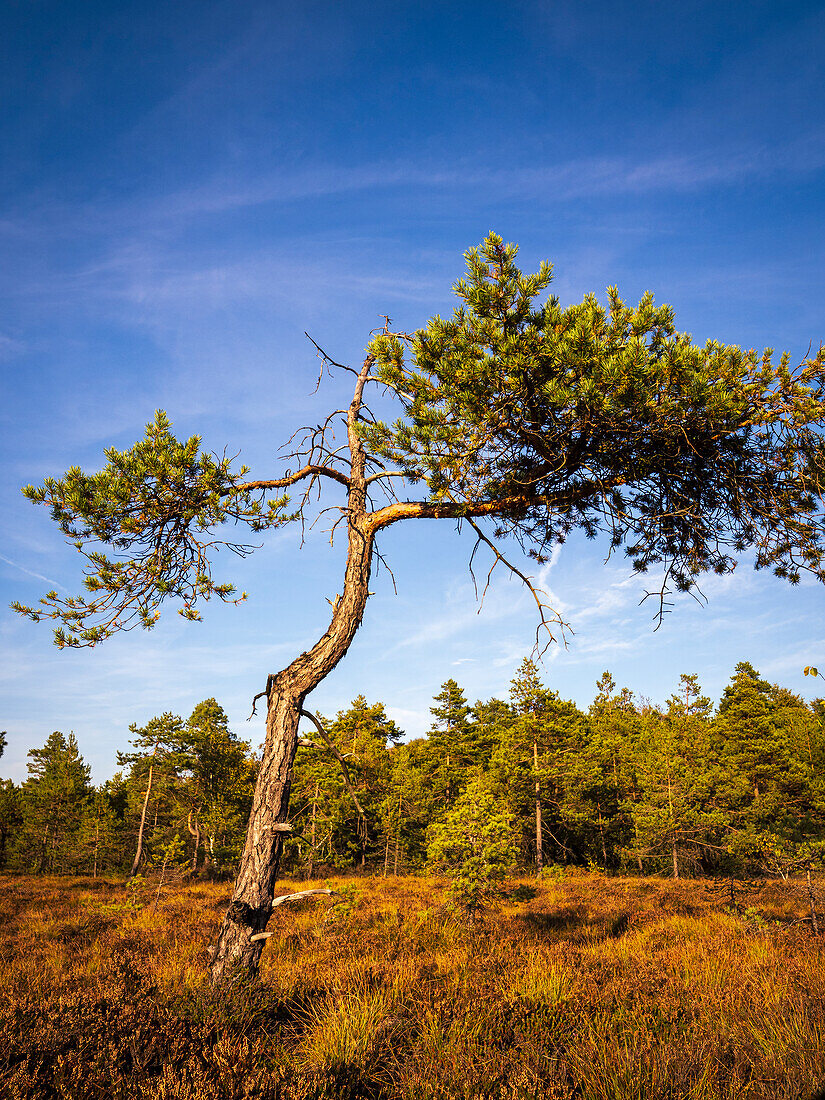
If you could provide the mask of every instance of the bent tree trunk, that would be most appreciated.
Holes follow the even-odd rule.
[[[251,938],[265,930],[270,916],[284,838],[289,831],[287,821],[292,767],[298,740],[298,727],[305,698],[344,657],[361,622],[368,594],[374,533],[368,516],[351,514],[348,516],[349,548],[343,594],[336,603],[329,629],[317,643],[269,682],[266,738],[241,862],[233,897],[225,916],[212,957],[211,973],[213,987],[255,975],[265,940]]]
[[[146,815],[152,786],[153,776],[153,763],[150,763],[147,786],[142,808],[137,838],[136,853],[127,880],[136,876],[142,858],[143,850],[143,843]]]

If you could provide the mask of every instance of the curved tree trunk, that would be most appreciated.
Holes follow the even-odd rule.
[[[366,604],[375,529],[364,507],[364,488],[350,488],[348,515],[348,552],[343,594],[336,600],[329,628],[318,642],[270,681],[266,725],[267,733],[241,862],[232,900],[223,921],[212,957],[211,975],[213,987],[255,975],[265,940],[252,938],[265,930],[272,908],[274,886],[278,875],[284,836],[290,831],[287,821],[292,767],[298,740],[298,727],[305,698],[344,657],[361,622]]]
[[[151,763],[149,769],[147,786],[142,808],[137,840],[136,852],[131,869],[127,877],[127,881],[136,876],[141,860],[143,852],[143,841],[145,824],[147,809],[151,791],[153,776],[153,763]]]
[[[297,742],[298,727],[303,694],[288,682],[286,670],[278,676],[270,692],[267,715],[267,734],[250,817],[244,850],[232,900],[225,916],[214,952],[211,971],[213,986],[256,973],[264,940],[251,940],[252,936],[265,930],[271,911],[285,832],[272,827],[287,822],[291,769]]]

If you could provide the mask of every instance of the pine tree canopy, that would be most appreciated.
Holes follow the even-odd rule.
[[[537,274],[526,276],[515,265],[517,248],[491,233],[479,248],[467,252],[467,276],[453,287],[462,303],[449,320],[436,317],[411,336],[379,335],[372,343],[377,375],[399,395],[405,414],[391,426],[380,423],[364,430],[372,450],[427,485],[432,501],[452,501],[468,514],[496,514],[502,531],[514,533],[537,558],[579,526],[589,537],[606,530],[614,548],[622,547],[639,572],[660,563],[679,589],[689,589],[697,575],[708,570],[723,573],[735,567],[734,555],[753,546],[757,563],[796,583],[803,568],[823,577],[822,442],[820,430],[825,414],[825,354],[823,350],[793,371],[785,354],[775,363],[770,348],[763,355],[711,341],[700,347],[674,328],[672,310],[646,294],[635,308],[625,305],[615,287],[608,288],[606,308],[592,295],[565,310],[554,296],[540,305],[536,299],[551,281],[551,267],[544,263]]]
[[[88,594],[64,599],[52,590],[41,602],[45,611],[13,603],[11,607],[37,621],[44,617],[60,620],[54,639],[59,648],[95,645],[115,632],[139,625],[150,629],[158,619],[160,603],[171,597],[181,602],[179,613],[189,619],[200,619],[196,604],[213,596],[229,601],[236,594],[233,585],[213,583],[210,556],[221,545],[243,556],[251,549],[236,540],[217,539],[212,532],[224,523],[245,523],[255,532],[287,521],[284,498],[263,502],[237,486],[247,467],[232,472],[229,458],[200,453],[200,437],[178,442],[163,411],[146,428],[145,438],[128,451],[106,450],[107,464],[98,474],[88,475],[73,466],[62,479],[47,478],[41,487],[27,486],[22,491],[32,502],[50,505],[53,519],[88,562],[84,584]],[[98,548],[106,546],[118,555],[111,559]]]
[[[660,613],[669,590],[689,590],[704,571],[730,572],[739,554],[752,549],[756,565],[796,583],[804,569],[825,580],[825,515],[822,498],[825,463],[825,350],[792,369],[789,358],[710,341],[700,346],[675,329],[671,309],[647,294],[632,308],[610,286],[605,305],[592,296],[566,308],[545,293],[552,279],[550,264],[527,276],[516,265],[517,248],[492,233],[466,257],[467,273],[453,288],[461,303],[448,320],[436,316],[413,334],[384,331],[371,340],[349,412],[308,433],[299,469],[268,481],[242,481],[246,469],[232,470],[229,458],[202,454],[199,438],[177,441],[163,412],[148,427],[145,439],[126,452],[107,451],[107,466],[92,476],[72,467],[64,478],[23,490],[32,501],[48,505],[63,532],[87,558],[86,595],[65,599],[50,591],[37,608],[12,605],[34,619],[57,619],[57,645],[93,645],[120,629],[152,626],[166,597],[177,601],[181,615],[198,619],[198,601],[235,596],[232,585],[213,582],[210,558],[220,545],[245,554],[250,547],[218,536],[225,523],[245,524],[255,532],[284,523],[303,511],[312,487],[332,479],[348,489],[347,519],[364,547],[381,528],[406,518],[468,519],[482,537],[475,520],[493,519],[496,537],[513,536],[539,561],[578,527],[590,538],[602,533],[641,572],[661,566]],[[377,383],[396,399],[401,416],[392,424],[373,419],[362,399],[365,386]],[[287,496],[266,497],[300,482],[305,493],[296,513],[287,512]],[[343,448],[329,435],[343,418],[347,434]],[[339,366],[322,352],[326,367]]]

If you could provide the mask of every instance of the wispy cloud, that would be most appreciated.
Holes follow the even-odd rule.
[[[33,571],[22,565],[0,554],[0,560],[23,573],[49,584],[53,588],[68,591],[63,585],[58,582],[35,571]]]
[[[0,234],[11,238],[81,234],[85,239],[141,236],[164,230],[178,234],[187,222],[262,207],[367,193],[454,192],[475,195],[476,200],[539,197],[545,203],[566,202],[583,198],[687,192],[774,175],[809,175],[825,165],[825,133],[817,129],[788,141],[785,146],[749,145],[726,150],[723,157],[716,148],[694,153],[669,152],[647,158],[625,154],[580,157],[554,163],[493,168],[472,159],[423,161],[420,155],[346,165],[332,161],[311,163],[291,168],[245,170],[240,175],[225,171],[169,191],[138,192],[117,200],[95,194],[73,205],[46,193],[31,197],[0,223]]]

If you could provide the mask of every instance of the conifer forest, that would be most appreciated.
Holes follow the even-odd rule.
[[[485,1099],[814,1100],[824,1072],[825,950],[822,865],[825,848],[825,726],[821,699],[809,704],[740,661],[718,701],[709,700],[694,674],[683,674],[664,707],[636,697],[605,672],[586,711],[548,688],[529,657],[515,671],[508,697],[469,702],[457,681],[447,678],[433,699],[428,736],[408,741],[380,703],[358,696],[336,717],[307,713],[293,773],[291,825],[257,978],[216,990],[210,985],[208,940],[214,941],[241,853],[259,760],[255,748],[236,736],[216,699],[201,701],[187,718],[167,712],[125,732],[116,775],[93,786],[79,737],[55,731],[29,753],[29,779],[2,785],[0,896],[0,1093],[16,1100],[139,1098],[304,1100]]]
[[[710,875],[792,875],[821,867],[825,851],[825,703],[807,703],[785,688],[768,682],[746,661],[738,663],[720,700],[706,698],[695,675],[683,674],[665,706],[656,706],[617,686],[608,671],[599,679],[590,708],[583,710],[543,685],[540,666],[528,657],[516,671],[508,697],[469,702],[457,681],[448,678],[433,699],[428,736],[412,740],[386,715],[384,703],[357,696],[348,710],[302,723],[291,791],[291,831],[284,845],[283,872],[299,880],[346,872],[381,876],[438,872],[462,883],[474,873],[493,898],[500,879],[513,874],[561,874],[574,868],[682,878]],[[101,877],[152,873],[223,880],[233,877],[243,842],[258,762],[254,749],[231,730],[221,704],[207,698],[187,718],[166,712],[125,732],[116,775],[92,786],[76,734],[55,731],[29,753],[29,778],[19,785],[4,780],[0,816],[0,867],[7,872]]]

